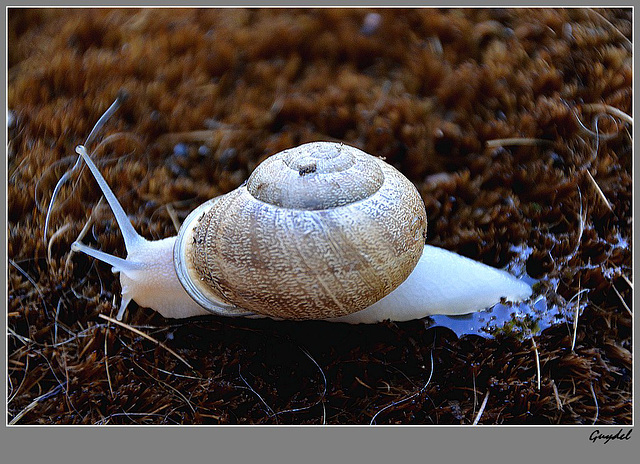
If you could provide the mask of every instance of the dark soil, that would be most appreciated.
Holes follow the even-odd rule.
[[[632,61],[632,11],[567,9],[378,10],[379,18],[362,9],[141,10],[9,9],[9,108],[14,118],[8,133],[8,422],[24,424],[472,424],[486,401],[480,424],[630,424],[632,419],[631,149]],[[121,235],[94,182],[86,170],[74,173],[56,198],[47,238],[43,234],[46,214],[56,181],[76,162],[75,148],[122,89],[129,99],[103,129],[99,138],[117,134],[93,154],[138,231],[148,239],[175,235],[172,211],[180,223],[197,204],[238,187],[262,159],[283,149],[313,140],[339,140],[385,158],[414,182],[424,198],[428,215],[428,242],[500,268],[522,257],[517,250],[530,247],[525,270],[566,305],[578,292],[583,305],[575,335],[572,324],[557,324],[532,337],[456,335],[448,329],[429,326],[429,320],[356,326],[318,322],[284,322],[207,317],[171,321],[132,303],[123,321],[156,340],[158,344],[98,316],[116,313],[121,285],[108,266],[68,250],[93,212],[93,223],[83,241],[120,257],[125,253]]]

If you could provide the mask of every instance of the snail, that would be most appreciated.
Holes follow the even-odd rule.
[[[353,323],[375,323],[383,320],[402,321],[421,318],[433,314],[465,314],[490,307],[504,298],[515,301],[527,298],[532,291],[529,285],[508,273],[436,247],[425,245],[427,220],[424,203],[415,186],[391,165],[354,147],[334,142],[312,142],[274,154],[261,163],[239,188],[206,202],[191,212],[182,225],[177,236],[151,241],[139,235],[83,145],[76,146],[76,151],[86,163],[112,209],[123,236],[127,253],[126,259],[113,256],[76,241],[70,247],[111,265],[114,273],[119,273],[122,297],[117,319],[121,320],[130,301],[155,310],[166,318],[181,318],[208,314],[300,320],[313,319]],[[93,129],[88,141],[106,117],[106,112]]]

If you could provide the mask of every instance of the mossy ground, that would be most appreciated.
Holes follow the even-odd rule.
[[[8,421],[23,424],[363,424],[472,424],[486,396],[482,424],[630,424],[632,416],[631,261],[631,125],[615,109],[632,117],[631,10],[528,9],[378,10],[379,18],[362,9],[139,10],[11,9],[8,13],[9,108],[14,116],[8,144]],[[67,261],[69,249],[93,211],[93,223],[84,241],[120,257],[125,251],[119,231],[86,170],[63,187],[54,207],[47,241],[43,235],[46,212],[55,183],[75,162],[74,146],[83,142],[96,120],[123,88],[131,97],[104,128],[104,134],[118,134],[93,155],[139,232],[151,239],[176,234],[172,213],[180,222],[198,203],[239,186],[262,159],[285,148],[312,140],[340,140],[385,158],[414,182],[425,200],[429,220],[428,242],[498,267],[518,259],[517,246],[532,248],[524,264],[528,273],[542,282],[558,282],[556,291],[565,302],[580,292],[585,305],[575,330],[568,324],[555,325],[529,340],[502,334],[493,339],[464,336],[419,321],[360,326],[311,322],[301,323],[209,317],[167,321],[150,310],[132,305],[124,321],[165,345],[160,346],[97,315],[116,313],[120,284],[107,267],[79,254]],[[164,347],[171,348],[192,366],[188,367]]]

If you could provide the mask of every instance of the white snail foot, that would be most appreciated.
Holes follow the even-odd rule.
[[[434,246],[425,245],[423,253],[416,267],[407,279],[397,288],[387,296],[362,311],[345,316],[328,319],[329,321],[353,323],[376,323],[384,320],[401,321],[413,320],[436,314],[459,315],[481,311],[498,303],[503,297],[510,301],[519,301],[531,296],[532,290],[528,284],[505,271],[488,266],[457,254]]]

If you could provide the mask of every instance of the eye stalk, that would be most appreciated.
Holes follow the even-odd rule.
[[[178,281],[173,264],[173,249],[176,236],[154,241],[149,241],[137,233],[122,207],[87,152],[83,145],[76,147],[76,152],[80,155],[89,168],[112,210],[123,236],[127,253],[126,260],[92,248],[77,241],[72,244],[72,251],[79,251],[111,265],[113,273],[120,273],[122,293],[121,305],[116,317],[120,321],[131,299],[142,306],[149,307],[159,312],[165,317],[188,317],[208,313],[188,296]]]

